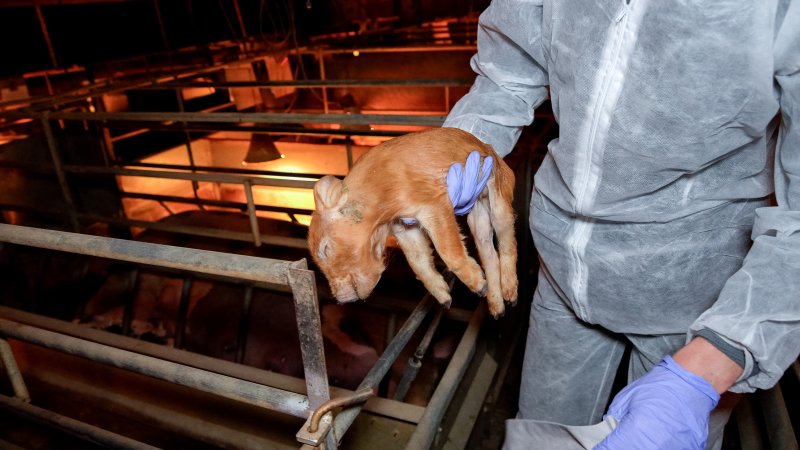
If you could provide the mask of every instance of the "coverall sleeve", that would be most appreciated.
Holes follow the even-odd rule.
[[[478,75],[468,94],[460,99],[448,116],[443,126],[459,128],[469,132],[484,142],[490,144],[499,155],[504,156],[511,152],[524,126],[532,124],[534,111],[548,96],[546,67],[542,45],[543,11],[542,0],[496,0],[479,16],[477,54],[471,58],[471,67]]]
[[[772,387],[797,357],[800,350],[800,50],[800,2],[791,2],[775,35],[775,85],[780,104],[779,114],[780,118],[774,163],[777,206],[757,209],[752,234],[753,244],[744,261],[742,268],[727,281],[715,305],[698,318],[691,328],[689,338],[708,329],[737,349],[743,350],[745,355],[745,369],[743,375],[731,390],[735,392],[748,392]]]

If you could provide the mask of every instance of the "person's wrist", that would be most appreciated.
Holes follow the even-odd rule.
[[[725,392],[738,380],[744,369],[709,342],[701,337],[696,337],[672,356],[674,361],[687,371],[701,377],[709,383],[719,395]]]

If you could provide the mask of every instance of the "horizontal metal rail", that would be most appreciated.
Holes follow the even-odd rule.
[[[168,89],[196,87],[201,88],[229,88],[252,87],[287,87],[306,88],[329,87],[449,87],[470,87],[475,79],[335,79],[333,80],[297,80],[275,81],[204,81],[182,82],[168,82],[146,87],[146,89]]]
[[[97,362],[120,368],[248,404],[304,418],[308,416],[309,402],[306,396],[199,369],[80,339],[0,318],[0,335],[85,358]]]
[[[88,327],[6,307],[0,306],[0,317],[9,320],[81,339],[196,368],[228,376],[305,395],[307,387],[304,380],[286,375],[182,350],[131,338]],[[388,399],[373,397],[366,403],[365,410],[375,414],[411,423],[417,423],[423,412],[423,407]],[[352,391],[331,386],[331,395],[337,397],[353,395]]]
[[[127,176],[170,179],[205,182],[213,182],[227,184],[242,184],[246,181],[255,185],[279,187],[312,189],[317,180],[309,178],[304,175],[288,176],[281,178],[272,177],[268,178],[222,173],[200,173],[135,169],[131,169],[115,167],[68,165],[64,167],[64,172],[80,174],[93,174]]]
[[[377,125],[441,126],[444,120],[444,116],[439,116],[376,114],[332,114],[282,113],[200,112],[80,112],[58,111],[32,112],[13,111],[0,113],[0,117],[15,118],[22,118],[33,117],[41,119],[114,122],[113,121],[159,122],[230,123],[280,124],[293,123]]]
[[[0,224],[0,241],[5,242],[67,252],[175,269],[258,282],[288,285],[287,272],[296,262],[231,254],[125,240],[4,224]]]
[[[131,450],[157,450],[157,448],[129,438],[55,413],[16,399],[3,396],[0,396],[0,408],[16,415],[54,426],[78,438],[109,448]]]
[[[211,206],[223,208],[237,209],[242,211],[246,211],[248,207],[248,203],[199,198],[152,194],[133,192],[126,192],[124,191],[119,194],[124,198],[132,198],[162,202],[182,203],[205,206]],[[299,214],[304,215],[310,215],[314,210],[308,209],[262,205],[255,205],[255,209],[259,211],[265,211],[283,213],[291,215]]]

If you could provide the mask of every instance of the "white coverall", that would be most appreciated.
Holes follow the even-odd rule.
[[[534,179],[530,224],[541,262],[538,287],[533,300],[517,417],[575,425],[589,425],[601,420],[627,339],[633,346],[628,378],[636,379],[699,333],[744,367],[744,374],[731,390],[740,393],[773,386],[800,352],[800,2],[788,0],[730,1],[625,0],[495,0],[480,17],[477,53],[470,62],[478,76],[469,93],[458,102],[443,125],[467,130],[505,156],[513,149],[522,128],[533,121],[534,109],[549,97],[560,129]],[[719,429],[711,430],[709,446],[719,445]]]

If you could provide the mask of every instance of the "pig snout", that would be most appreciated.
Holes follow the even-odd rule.
[[[371,294],[381,275],[373,276],[361,273],[352,273],[344,277],[336,278],[331,283],[331,287],[332,293],[339,304],[349,303],[365,299]]]

